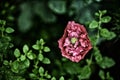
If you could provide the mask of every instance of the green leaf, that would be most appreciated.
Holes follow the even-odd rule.
[[[27,54],[27,57],[31,60],[35,59],[36,57],[37,56],[33,53],[32,53],[31,49]]]
[[[86,59],[87,64],[90,65],[91,65],[92,62],[91,59]]]
[[[100,30],[100,35],[105,38],[112,37],[110,35],[110,31],[109,31],[105,28],[101,29]]]
[[[98,63],[103,60],[103,59],[101,54],[97,54],[95,58],[96,62]]]
[[[37,78],[37,75],[33,73],[31,73],[29,74],[30,78],[35,78],[33,79]]]
[[[115,61],[111,58],[107,57],[103,57],[103,59],[99,64],[100,67],[104,69],[109,68],[115,65]]]
[[[103,16],[105,14],[107,13],[107,10],[103,10],[101,11]]]
[[[11,75],[10,79],[13,80],[15,79],[16,80],[26,80],[26,79],[19,75],[12,77]]]
[[[35,44],[35,45],[32,46],[33,49],[38,50],[39,50],[39,46]]]
[[[51,80],[56,80],[56,78],[54,77],[52,77]]]
[[[61,76],[59,80],[65,80],[63,76]]]
[[[11,15],[10,14],[7,18],[8,20],[13,21],[14,19],[15,18]]]
[[[81,79],[85,80],[83,79],[88,79],[89,78],[91,74],[91,70],[89,66],[84,66],[82,70],[81,69],[81,74],[77,77],[81,80]]]
[[[26,57],[25,55],[21,55],[20,58],[21,61],[23,61],[27,58]]]
[[[47,73],[46,78],[50,79],[51,77],[52,76],[48,74]]]
[[[95,55],[95,59],[97,63],[98,63],[103,60],[101,53],[98,51],[96,51],[94,55]]]
[[[107,10],[101,10],[103,11],[99,10],[100,15],[103,15],[107,13]]]
[[[43,39],[40,39],[39,42],[41,45],[44,45],[45,43]]]
[[[15,46],[11,43],[10,42],[8,47],[10,48],[13,48]]]
[[[110,32],[110,37],[107,38],[107,40],[110,40],[116,37],[116,34],[114,32]]]
[[[106,75],[106,79],[109,80],[115,80],[110,76],[110,72],[107,72]]]
[[[43,76],[44,72],[44,68],[42,66],[41,68],[40,66],[39,71],[40,76]]]
[[[81,70],[81,66],[80,68],[79,64],[72,64],[72,62],[68,63],[66,63],[63,65],[63,67],[67,73],[71,75],[78,74],[79,74]],[[61,64],[57,62],[58,65],[61,66],[62,66]]]
[[[108,31],[106,28],[102,28],[104,29],[100,29],[100,35],[106,39],[109,40],[114,39],[112,38],[116,37],[116,34],[113,32]]]
[[[99,73],[100,78],[103,80],[105,80],[105,72],[102,70],[100,70]]]
[[[8,65],[10,63],[6,60],[4,60],[3,63],[4,65]]]
[[[18,61],[14,61],[11,66],[11,70],[16,73],[18,73],[19,64]]]
[[[38,55],[38,60],[42,61],[44,58],[44,57],[40,52]]]
[[[48,58],[44,58],[42,62],[45,64],[50,64],[51,63],[49,59]]]
[[[50,52],[50,48],[48,47],[44,47],[44,52]]]
[[[99,16],[99,13],[97,12],[94,14],[97,16]]]
[[[6,23],[6,21],[4,20],[0,20],[0,24],[5,25]]]
[[[90,37],[90,42],[91,40],[92,45],[96,45],[97,44],[96,39],[97,38],[93,36],[97,36],[94,34],[94,35]]]
[[[0,27],[0,31],[3,32],[5,31],[5,28],[4,27]]]
[[[7,27],[5,30],[6,33],[13,33],[14,31],[14,29],[10,27]]]
[[[98,26],[98,22],[94,20],[95,21],[93,21],[89,24],[89,28],[97,28]]]
[[[20,57],[20,50],[16,48],[14,52],[14,54],[16,58]]]
[[[101,22],[106,23],[108,23],[111,19],[111,17],[110,16],[106,16],[101,18]]]
[[[23,47],[23,52],[26,54],[27,53],[29,49],[28,45],[25,44]]]
[[[25,59],[23,62],[23,64],[25,67],[26,68],[30,66],[30,62],[29,59]]]
[[[11,11],[15,9],[15,5],[12,5],[10,8]]]
[[[42,67],[39,68],[39,73],[44,73],[44,68]]]
[[[58,1],[54,0],[50,0],[48,3],[49,8],[55,12],[55,13],[62,14],[66,12],[66,2],[62,0],[56,0]]]
[[[101,62],[103,59],[101,54],[98,48],[96,47],[94,47],[94,53],[95,59],[97,63]]]

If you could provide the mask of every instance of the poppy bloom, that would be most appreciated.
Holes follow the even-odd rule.
[[[88,37],[87,32],[84,26],[80,24],[76,23],[73,21],[69,21],[66,28],[65,28],[63,36],[58,40],[59,47],[61,50],[62,56],[63,56],[69,59],[74,62],[78,62],[82,59],[84,58],[84,57],[92,47],[92,46]]]

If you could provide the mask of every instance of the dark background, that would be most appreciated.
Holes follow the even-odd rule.
[[[7,21],[7,25],[5,26],[9,26],[15,29],[15,31],[12,35],[13,43],[15,46],[16,47],[21,48],[24,44],[33,45],[37,39],[42,38],[45,40],[47,45],[50,46],[52,55],[48,57],[54,62],[54,57],[56,57],[56,59],[60,59],[61,55],[55,53],[60,53],[60,51],[58,48],[57,40],[60,38],[63,33],[64,29],[65,28],[68,21],[74,20],[82,24],[86,24],[87,25],[87,22],[91,21],[94,19],[95,19],[94,13],[99,10],[108,10],[108,13],[105,15],[108,15],[112,17],[112,19],[110,23],[102,25],[104,26],[111,31],[115,32],[117,35],[114,39],[107,41],[102,42],[99,46],[99,47],[101,51],[102,55],[108,56],[114,59],[116,63],[113,67],[107,70],[108,72],[109,70],[112,76],[113,76],[115,80],[120,80],[120,36],[120,1],[118,0],[65,0],[66,2],[66,11],[62,13],[57,13],[51,10],[48,6],[48,1],[50,0],[1,0],[0,3],[0,19],[6,20]],[[94,74],[93,74],[91,78],[91,80],[96,80],[94,76],[98,77],[98,75]],[[12,6],[16,7],[12,10],[10,10],[11,5]],[[3,14],[2,15],[2,10],[6,10],[7,11]],[[14,18],[14,19],[7,18],[10,16]],[[5,4],[7,3],[9,4],[6,8]],[[71,7],[72,4],[74,4],[74,7]],[[36,6],[38,2],[38,8]],[[88,29],[86,30],[89,30],[88,27],[85,27]],[[55,0],[58,1],[60,0]]]

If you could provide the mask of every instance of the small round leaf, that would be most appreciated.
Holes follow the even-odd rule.
[[[100,78],[103,80],[105,80],[105,72],[102,70],[100,70],[99,73]]]
[[[37,75],[33,73],[31,73],[29,74],[30,78],[37,78]]]
[[[110,31],[105,28],[101,29],[100,30],[100,35],[105,38],[112,37],[110,35]]]
[[[36,57],[37,56],[33,53],[31,52],[33,51],[29,51],[27,54],[27,57],[31,60],[35,59]]]
[[[51,80],[56,80],[56,78],[54,77],[52,77]]]
[[[20,50],[19,49],[15,49],[14,54],[17,59],[20,55]]]
[[[48,58],[44,58],[42,62],[45,64],[50,64],[51,63],[49,59]]]
[[[96,12],[95,15],[98,16],[99,16],[99,13]]]
[[[26,57],[25,55],[21,55],[20,58],[21,61],[23,61],[27,58]]]
[[[98,22],[94,20],[95,21],[93,21],[89,24],[89,28],[97,28],[98,26]]]
[[[44,57],[40,52],[38,55],[38,58],[41,62],[44,58]]]
[[[5,30],[6,33],[13,33],[14,31],[14,29],[10,27],[7,27]]]
[[[14,61],[11,66],[12,71],[16,73],[18,73],[19,64],[18,61]]]
[[[59,80],[65,80],[63,76],[61,76]]]
[[[52,76],[48,74],[47,73],[46,78],[50,79],[51,77]]]
[[[35,45],[32,46],[33,49],[38,50],[39,50],[39,46],[35,44]]]
[[[44,40],[41,38],[39,41],[40,44],[43,45],[45,44]]]
[[[30,62],[29,59],[25,59],[25,61],[23,61],[23,64],[26,68],[30,66]]]
[[[6,60],[4,60],[3,63],[4,65],[8,65],[10,63]]]
[[[101,18],[101,22],[106,23],[108,23],[111,19],[111,17],[110,16],[106,16]]]
[[[44,47],[44,52],[50,52],[50,48],[48,47]]]
[[[99,64],[100,67],[104,69],[109,68],[115,65],[115,61],[111,58],[107,57],[103,57],[103,59]]]
[[[107,38],[107,40],[110,40],[116,37],[116,34],[114,32],[110,32],[110,37]]]
[[[39,73],[44,73],[44,68],[42,67],[39,68]]]
[[[103,10],[101,11],[103,16],[105,14],[107,13],[107,10]]]
[[[23,47],[23,52],[26,54],[27,53],[29,49],[28,45],[25,44]]]

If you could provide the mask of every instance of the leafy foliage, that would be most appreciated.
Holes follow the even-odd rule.
[[[115,76],[110,73],[112,72],[108,70],[113,68],[115,64],[117,64],[114,60],[114,58],[108,57],[109,53],[108,55],[104,50],[103,53],[99,47],[100,46],[106,46],[103,44],[101,44],[101,42],[106,41],[111,41],[117,37],[120,38],[115,34],[114,30],[118,29],[118,34],[119,32],[119,20],[118,23],[119,17],[116,21],[118,26],[113,28],[115,29],[111,29],[111,25],[109,29],[109,22],[114,18],[109,16],[107,10],[100,10],[96,13],[94,12],[98,10],[101,4],[99,2],[103,1],[101,0],[47,0],[49,1],[43,0],[36,0],[34,1],[20,1],[19,5],[11,5],[12,1],[11,0],[9,4],[9,1],[4,1],[0,3],[0,11],[1,9],[0,16],[0,70],[0,80],[89,80],[93,80],[91,76],[98,75],[98,77],[102,80],[114,80]],[[57,43],[57,39],[59,38],[63,31],[63,29],[68,21],[69,20],[74,20],[85,25],[89,34],[89,37],[91,40],[93,48],[85,58],[78,63],[74,63],[66,59],[61,57],[60,52],[58,49]],[[17,11],[15,15],[13,14],[14,10]],[[99,71],[99,73],[95,74],[97,71]],[[73,40],[73,44],[74,42],[76,40]],[[95,15],[91,15],[95,13]],[[36,41],[35,45],[34,41]]]
[[[98,33],[94,34],[96,37],[93,38],[97,38],[96,41],[96,43],[94,41],[93,44],[97,45],[96,44],[98,44],[99,41],[100,43],[100,39],[105,39],[110,40],[116,37],[116,34],[115,33],[110,31],[106,28],[102,28],[102,23],[108,23],[111,19],[111,17],[109,16],[103,16],[108,12],[105,10],[97,12],[95,14],[98,19],[98,21],[94,20],[89,24],[89,28],[95,30],[97,30],[97,32]],[[92,40],[94,39],[92,38],[91,38]],[[97,35],[98,36],[96,36],[96,35]]]
[[[55,12],[59,14],[62,14],[66,12],[66,1],[62,1],[60,0],[56,1],[54,0],[50,0],[48,3],[49,8]]]
[[[84,79],[89,79],[89,78],[91,74],[91,70],[89,66],[84,66],[82,70],[81,69],[81,73],[78,77],[78,79],[81,79],[79,80]]]
[[[107,57],[103,57],[103,60],[99,62],[99,66],[104,69],[112,67],[114,64],[115,66],[115,63],[113,59]]]
[[[111,77],[110,78],[110,73],[108,71],[105,75],[105,72],[102,70],[100,70],[99,73],[100,78],[103,80],[107,79],[111,80],[115,80]]]
[[[96,21],[92,21],[89,26],[89,28],[97,28],[98,26],[98,22]]]

